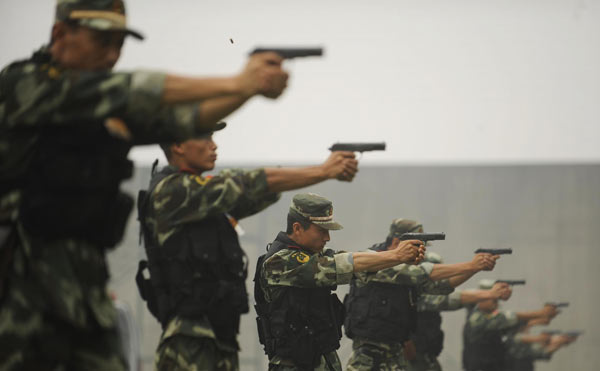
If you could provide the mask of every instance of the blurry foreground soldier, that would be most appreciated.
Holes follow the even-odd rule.
[[[236,230],[240,230],[237,220],[256,214],[278,200],[279,192],[296,189],[331,179],[351,181],[358,170],[353,152],[333,152],[322,165],[302,168],[263,168],[250,171],[227,169],[212,177],[203,177],[203,173],[214,168],[217,157],[216,146],[211,134],[186,141],[161,145],[169,162],[168,166],[153,175],[147,193],[140,192],[140,219],[143,224],[150,279],[143,278],[146,261],[141,263],[137,279],[142,297],[147,301],[149,309],[161,323],[164,330],[159,343],[155,359],[157,370],[238,370],[238,349],[237,336],[241,314],[248,312],[248,300],[245,283],[247,272],[247,257],[240,246]],[[219,124],[215,130],[221,130],[226,124]]]
[[[255,292],[259,337],[269,357],[269,370],[341,370],[341,363],[336,353],[342,333],[341,328],[343,321],[343,305],[332,291],[340,284],[348,284],[355,273],[383,269],[402,263],[419,263],[423,257],[424,247],[421,241],[412,240],[406,241],[393,240],[389,250],[380,253],[368,252],[337,252],[324,246],[330,240],[329,231],[342,229],[341,225],[333,220],[333,207],[331,201],[317,194],[295,194],[287,218],[287,228],[285,232],[280,232],[268,249],[267,253],[259,258],[255,279]]]
[[[211,131],[216,122],[257,93],[276,98],[285,87],[287,75],[279,66],[281,59],[275,55],[265,54],[252,57],[243,72],[230,78],[202,79],[180,77],[153,72],[112,73],[111,68],[117,63],[126,34],[141,39],[141,34],[127,28],[124,6],[121,0],[59,0],[49,45],[42,47],[29,59],[13,63],[0,72],[0,222],[3,226],[0,235],[0,286],[3,290],[0,312],[0,370],[123,370],[124,366],[117,339],[115,310],[106,292],[107,272],[104,252],[118,243],[122,236],[133,200],[119,191],[119,182],[131,176],[132,165],[126,156],[131,145],[183,139]]]
[[[507,352],[505,367],[504,371],[534,371],[534,362],[537,360],[550,360],[554,352],[563,347],[575,341],[578,336],[572,336],[568,334],[551,334],[543,332],[538,335],[531,335],[526,332],[529,326],[526,326],[523,331],[513,335],[509,335],[505,341]],[[546,321],[542,324],[546,324],[550,321]]]
[[[497,282],[491,290],[457,290],[445,295],[441,294],[420,294],[417,304],[417,320],[416,331],[412,334],[411,339],[415,347],[415,357],[407,363],[409,371],[438,371],[442,369],[437,359],[443,350],[444,336],[441,326],[442,318],[439,312],[457,310],[484,300],[506,297],[509,285]],[[453,277],[448,280],[451,287],[458,286],[473,275],[471,273]],[[428,251],[425,256],[425,262],[437,264],[443,263],[441,255]]]
[[[346,335],[353,340],[353,351],[346,370],[406,370],[405,351],[408,358],[414,358],[414,349],[410,339],[415,330],[418,318],[417,307],[420,293],[425,292],[439,293],[441,289],[452,292],[450,277],[470,276],[482,270],[492,270],[498,257],[487,254],[477,254],[472,261],[458,264],[435,264],[426,262],[419,265],[400,264],[374,272],[364,272],[356,274],[351,283],[350,292],[345,300],[346,310],[346,320],[344,324]],[[385,242],[373,245],[369,250],[380,254],[388,250],[398,243],[399,237],[408,232],[424,232],[421,223],[407,219],[394,219]]]
[[[463,335],[464,346],[463,353],[463,366],[466,371],[505,371],[505,364],[507,348],[503,338],[531,320],[548,320],[554,317],[558,312],[555,306],[547,305],[538,311],[522,312],[498,311],[498,299],[488,299],[477,304],[470,313],[464,326]],[[479,289],[492,289],[495,281],[489,280],[481,280]],[[506,296],[501,297],[506,301],[513,291],[509,289]]]

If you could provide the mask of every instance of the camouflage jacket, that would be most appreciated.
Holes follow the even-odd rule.
[[[402,285],[413,285],[419,287],[419,291],[423,290],[424,291],[435,288],[437,284],[433,283],[429,278],[429,275],[433,269],[433,263],[423,263],[419,265],[401,264],[375,272],[358,272],[355,274],[357,287],[361,287],[371,282],[392,283]]]
[[[430,274],[433,270],[434,264],[429,262],[425,262],[418,265],[400,264],[393,267],[374,272],[361,272],[355,273],[357,287],[361,287],[366,285],[371,282],[391,283],[401,285],[411,285],[415,287],[419,298],[425,293],[440,294],[445,294],[453,291],[448,280],[434,281],[430,280]],[[399,364],[404,364],[403,352],[398,351],[402,348],[402,344],[381,342],[377,342],[359,337],[353,338],[353,346],[355,349],[366,344],[369,348],[376,347],[378,351],[391,357],[397,357]]]
[[[461,295],[460,291],[457,291],[447,295],[440,295],[424,294],[419,297],[417,304],[417,310],[422,312],[427,311],[452,311],[460,309],[464,307],[461,301]]]
[[[538,343],[526,343],[521,340],[521,334],[514,334],[506,337],[505,342],[507,346],[507,354],[509,358],[516,359],[526,359],[531,360],[542,359],[546,359],[546,360],[551,358],[551,353],[547,352],[544,346]]]
[[[487,336],[491,333],[495,333],[501,336],[505,335],[511,331],[517,329],[520,324],[519,320],[515,313],[510,311],[501,311],[497,310],[491,313],[485,313],[476,307],[470,312],[465,325],[465,339],[468,338],[471,343],[476,343]]]
[[[309,250],[284,249],[277,252],[264,261],[261,272],[260,285],[267,302],[271,302],[283,295],[285,288],[290,286],[308,288],[335,286],[339,284],[348,284],[352,278],[354,267],[352,254],[341,251],[337,252],[326,247],[322,252],[310,254],[303,252]],[[275,356],[268,362],[272,364],[293,367],[294,363],[290,360],[284,359],[279,356]],[[279,232],[277,239],[297,246],[284,232]],[[341,369],[337,355],[333,352],[325,356],[337,360],[333,369]],[[321,362],[314,370],[328,370],[324,357]]]
[[[352,254],[343,251],[335,252],[327,247],[321,252],[309,255],[301,251],[293,249],[284,249],[274,254],[264,261],[261,273],[261,287],[268,302],[275,300],[282,292],[282,288],[288,286],[301,287],[305,288],[335,286],[339,284],[348,284],[352,278],[354,267]],[[284,232],[280,232],[277,238],[287,240],[291,241]]]
[[[280,194],[269,192],[265,173],[263,169],[244,171],[237,169],[227,169],[212,177],[204,177],[186,172],[181,172],[170,165],[161,171],[171,174],[156,183],[155,178],[151,181],[150,188],[153,189],[150,198],[148,214],[144,222],[153,235],[154,239],[161,245],[171,236],[180,231],[183,225],[200,221],[210,216],[226,213],[236,219],[240,219],[257,213],[279,200]],[[180,318],[176,316],[167,325],[161,338],[161,342],[170,337],[179,334],[195,337],[205,337],[216,338],[208,320],[193,320]],[[238,351],[223,344],[219,344],[225,350]]]
[[[125,135],[122,131],[129,132],[131,144],[149,144],[190,137],[197,132],[198,103],[167,106],[161,104],[165,73],[138,71],[130,73],[100,72],[65,70],[53,63],[47,48],[43,47],[29,59],[16,62],[4,68],[0,74],[0,197],[26,172],[41,131],[52,127],[77,126],[118,119],[122,130],[116,129],[115,135]]]
[[[35,152],[41,131],[61,127],[118,120],[120,127],[130,134],[132,144],[154,143],[173,138],[184,138],[194,134],[198,110],[197,103],[167,107],[161,104],[165,74],[141,71],[130,73],[96,72],[63,70],[52,62],[48,50],[44,47],[29,59],[13,63],[0,71],[0,206],[0,223],[17,222],[20,196],[19,181],[29,169],[28,164]],[[115,314],[106,292],[107,270],[103,251],[81,240],[69,239],[47,242],[29,235],[19,227],[20,245],[15,253],[11,281],[11,288],[50,315],[81,328],[110,327],[114,326]]]

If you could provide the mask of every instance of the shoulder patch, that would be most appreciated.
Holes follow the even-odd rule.
[[[206,185],[206,184],[209,180],[209,178],[205,178],[201,176],[197,175],[189,175],[189,177],[190,179],[195,181],[198,184],[202,186]]]
[[[310,256],[303,252],[297,251],[299,252],[294,252],[291,256],[292,259],[296,259],[298,262],[303,264],[308,262],[310,258]]]
[[[61,72],[55,67],[48,64],[43,64],[40,69],[45,72],[46,72],[48,77],[52,79],[54,79],[58,78],[61,74]]]
[[[499,311],[497,310],[494,311],[490,313],[485,314],[485,317],[489,319],[495,317],[499,315]]]

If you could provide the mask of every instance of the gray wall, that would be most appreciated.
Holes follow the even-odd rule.
[[[575,344],[558,352],[550,362],[539,362],[537,370],[592,370],[600,361],[600,355],[594,351],[600,344],[598,321],[594,320],[595,308],[600,304],[596,285],[600,276],[596,269],[596,262],[600,260],[599,242],[595,234],[600,226],[600,165],[523,165],[517,166],[418,166],[363,167],[352,184],[329,181],[305,190],[324,195],[334,201],[335,217],[345,226],[344,230],[332,233],[331,248],[358,251],[384,239],[390,221],[397,217],[408,217],[422,221],[427,231],[446,231],[447,241],[435,243],[429,250],[441,253],[448,263],[469,260],[474,249],[481,247],[512,247],[515,254],[501,258],[494,273],[481,273],[463,286],[475,287],[478,278],[496,278],[527,279],[527,286],[515,288],[512,299],[503,305],[507,310],[534,310],[548,300],[570,301],[572,305],[556,318],[549,327],[559,329],[583,329],[586,333]],[[134,282],[135,270],[143,249],[137,245],[138,227],[132,215],[126,239],[122,246],[109,255],[112,274],[111,289],[133,307],[142,333],[142,356],[146,362],[144,369],[148,371],[161,330],[138,297]],[[241,221],[246,234],[241,240],[251,262],[249,276],[253,276],[256,258],[279,231],[285,228],[285,215],[293,193],[289,192],[276,204],[261,214]],[[445,348],[440,359],[445,371],[460,370],[461,332],[465,315],[463,311],[444,314]],[[255,314],[251,313],[243,317],[240,340],[242,370],[266,370],[266,361],[256,337]],[[132,192],[148,184],[149,168],[138,168],[134,179],[124,186]],[[344,338],[339,354],[344,364],[349,356],[352,344]],[[341,298],[348,289],[342,287],[337,290]],[[249,278],[248,286],[251,292],[252,283]]]

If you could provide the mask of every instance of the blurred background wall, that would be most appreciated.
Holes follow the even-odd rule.
[[[304,58],[284,62],[290,73],[289,88],[278,101],[257,98],[227,119],[231,126],[218,135],[221,159],[230,163],[263,164],[276,156],[278,163],[321,161],[326,148],[334,141],[388,141],[388,152],[365,157],[365,164],[428,163],[572,163],[600,161],[600,105],[600,0],[252,0],[179,0],[175,1],[127,0],[129,24],[148,36],[143,42],[127,40],[116,68],[120,70],[143,68],[197,76],[226,76],[241,71],[249,51],[258,46],[324,46],[323,58]],[[0,11],[0,66],[24,57],[48,41],[53,20],[53,0],[1,0]],[[161,153],[157,145],[134,148],[130,157],[148,164]],[[268,146],[253,145],[273,137]],[[293,144],[285,137],[293,133]]]
[[[482,247],[496,248],[511,247],[515,253],[500,258],[494,272],[478,274],[461,287],[474,288],[480,278],[526,279],[528,285],[516,287],[512,298],[501,306],[513,310],[530,310],[539,308],[547,301],[568,301],[572,304],[550,324],[549,329],[579,329],[586,332],[575,344],[558,351],[550,362],[537,362],[537,370],[594,370],[600,362],[600,323],[597,319],[597,311],[600,304],[598,285],[600,278],[597,265],[600,260],[600,246],[597,233],[600,226],[600,165],[571,165],[470,166],[364,166],[351,184],[329,181],[305,190],[322,194],[334,201],[334,215],[346,228],[331,235],[330,247],[350,251],[360,251],[385,238],[391,219],[398,217],[407,217],[422,221],[427,231],[446,232],[448,240],[436,242],[429,250],[439,252],[449,263],[470,260],[475,249]],[[126,238],[122,245],[109,255],[112,276],[110,287],[118,297],[132,307],[141,332],[143,368],[150,371],[154,351],[160,335],[160,327],[138,295],[134,280],[138,260],[145,254],[138,244],[138,226],[132,214]],[[279,231],[285,229],[285,218],[293,192],[284,193],[280,201],[260,214],[240,221],[246,232],[240,242],[251,260],[247,285],[251,294],[256,260]],[[466,312],[444,313],[445,348],[439,360],[446,371],[460,371],[462,343],[461,333]],[[242,370],[265,370],[267,361],[256,335],[255,315],[253,311],[243,317],[240,337]],[[150,171],[148,167],[137,167],[135,177],[124,187],[132,193],[147,187]],[[349,359],[352,343],[345,337],[338,353],[344,364]],[[337,292],[341,299],[347,293],[347,287],[339,287]]]

